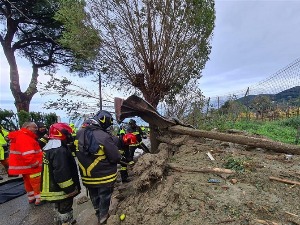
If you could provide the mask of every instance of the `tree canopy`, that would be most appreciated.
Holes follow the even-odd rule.
[[[0,27],[0,40],[2,47],[10,68],[10,88],[15,100],[15,105],[18,111],[23,110],[28,112],[31,99],[37,92],[38,73],[40,69],[55,70],[56,66],[61,65],[68,66],[73,71],[83,71],[84,66],[95,58],[97,53],[94,49],[98,47],[100,43],[100,39],[91,25],[90,20],[84,9],[85,5],[84,1],[80,0],[73,1],[69,0],[25,0],[21,1],[17,0],[0,0],[0,22],[4,25]],[[19,73],[16,58],[16,54],[29,60],[32,66],[32,74],[28,76],[30,82],[28,87],[23,93],[20,87]]]
[[[99,53],[100,59],[107,65],[106,78],[108,82],[113,81],[119,89],[126,89],[134,88],[133,93],[137,90],[141,92],[146,100],[155,107],[168,95],[174,95],[180,91],[184,85],[188,84],[189,80],[201,77],[201,71],[209,58],[210,49],[211,49],[210,43],[214,27],[215,16],[214,1],[210,0],[205,1],[201,0],[150,0],[146,1],[142,0],[133,0],[129,1],[119,0],[87,0],[87,6],[93,19],[93,23],[98,30],[103,41]]]

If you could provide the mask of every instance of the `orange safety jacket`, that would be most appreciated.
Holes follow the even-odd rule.
[[[7,135],[10,140],[10,144],[9,165],[8,174],[12,175],[40,173],[42,169],[42,160],[43,154],[38,142],[36,140],[37,136],[31,131],[25,128],[21,128],[20,130],[11,132]]]

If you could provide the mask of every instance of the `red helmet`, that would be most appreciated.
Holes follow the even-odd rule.
[[[72,128],[66,123],[56,123],[52,125],[51,124],[49,131],[49,139],[53,139],[66,140],[68,136],[72,134]]]
[[[125,145],[130,145],[135,144],[137,143],[137,139],[135,135],[131,133],[128,133],[123,136],[123,141]]]

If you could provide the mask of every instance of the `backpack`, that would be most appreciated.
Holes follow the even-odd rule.
[[[96,154],[99,150],[99,145],[101,145],[102,144],[97,141],[96,140],[94,135],[94,131],[97,130],[101,129],[100,127],[92,126],[87,126],[85,129],[84,133],[83,150],[85,154]]]

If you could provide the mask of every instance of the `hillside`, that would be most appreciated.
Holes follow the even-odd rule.
[[[300,207],[299,203],[300,197],[300,174],[299,155],[293,155],[290,160],[286,159],[286,155],[259,148],[251,148],[247,146],[204,138],[198,138],[166,132],[161,137],[167,141],[159,145],[160,154],[143,154],[130,171],[133,181],[125,185],[118,184],[113,198],[118,200],[117,206],[112,212],[107,224],[114,225],[120,224],[125,225],[141,224],[154,225],[165,225],[169,224],[176,225],[208,225],[212,224],[249,225],[260,224],[287,225],[300,224]],[[224,169],[226,163],[229,168],[241,171],[229,175],[228,170],[212,172],[212,168]],[[275,180],[275,178],[298,182],[297,184],[288,184]],[[126,214],[125,220],[120,221],[119,217],[122,213]],[[215,160],[211,160],[207,154],[209,151]]]
[[[295,87],[282,91],[276,94],[267,94],[253,95],[249,95],[238,99],[236,100],[247,106],[255,97],[260,96],[269,96],[271,100],[277,102],[277,103],[290,101],[290,100],[299,98],[300,96],[300,86],[295,86]]]

